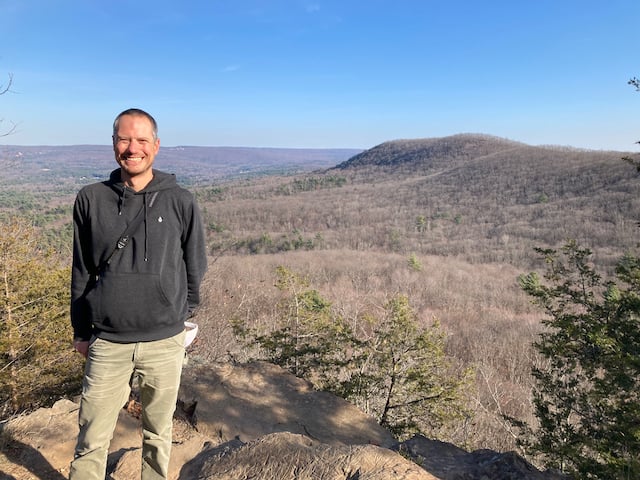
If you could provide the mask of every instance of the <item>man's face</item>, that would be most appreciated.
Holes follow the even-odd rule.
[[[137,115],[125,115],[120,118],[117,132],[114,136],[113,141],[116,162],[120,165],[124,177],[131,177],[151,175],[152,171],[152,166],[160,145],[159,139],[154,139],[152,123],[145,117]]]

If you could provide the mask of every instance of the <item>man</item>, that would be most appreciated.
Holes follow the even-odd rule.
[[[193,195],[176,184],[175,176],[152,168],[160,144],[155,118],[140,109],[129,109],[118,115],[113,123],[113,147],[116,161],[120,167],[112,172],[109,180],[83,187],[78,194],[74,206],[74,239],[71,295],[71,319],[74,331],[74,348],[87,358],[79,416],[80,430],[69,478],[73,480],[104,479],[108,449],[120,410],[129,398],[131,378],[137,377],[142,407],[143,444],[142,449],[142,480],[167,479],[173,420],[184,356],[184,323],[199,303],[199,286],[206,269],[206,251],[202,222]]]

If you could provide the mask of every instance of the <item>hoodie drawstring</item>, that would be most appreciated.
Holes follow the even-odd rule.
[[[143,192],[143,205],[142,207],[144,211],[144,261],[148,262],[148,210],[152,207],[159,192],[155,191],[156,192]],[[120,193],[118,205],[118,216],[123,214],[126,196],[126,191],[128,187],[125,186]]]
[[[126,192],[127,187],[125,185],[122,190],[120,192],[118,206],[118,216],[122,215],[122,214],[124,207]]]
[[[148,224],[147,219],[148,209],[152,208],[154,202],[159,192],[155,191],[150,194],[150,198],[147,204],[147,197],[148,193],[146,191],[143,197],[144,219],[145,236],[144,243],[145,241],[144,252],[144,261],[147,262],[148,260]]]
[[[144,239],[144,261],[147,262],[148,260],[147,254],[148,250],[148,237],[147,214],[147,193],[145,192],[143,196],[144,219],[144,234],[145,232]]]

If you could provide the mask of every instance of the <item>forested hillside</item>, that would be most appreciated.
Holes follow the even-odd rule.
[[[609,272],[623,253],[636,249],[640,208],[640,184],[635,167],[622,160],[626,153],[586,151],[555,147],[536,147],[485,135],[458,135],[446,138],[390,141],[361,153],[341,151],[342,158],[327,164],[327,157],[284,169],[288,174],[274,174],[279,165],[247,156],[245,174],[238,162],[214,167],[186,146],[181,156],[197,155],[188,163],[172,163],[177,157],[158,156],[156,168],[174,172],[197,194],[205,220],[210,257],[203,304],[196,319],[202,330],[191,352],[191,362],[243,361],[261,354],[260,349],[247,345],[233,333],[238,324],[264,333],[274,329],[280,319],[287,292],[276,287],[279,266],[301,278],[343,322],[365,337],[384,313],[389,300],[404,294],[421,327],[439,322],[446,333],[446,349],[454,372],[475,368],[474,387],[468,398],[469,416],[450,430],[445,439],[470,448],[515,449],[517,433],[504,416],[532,421],[530,368],[542,361],[531,345],[541,330],[542,314],[518,287],[518,274],[544,268],[533,247],[558,248],[570,238],[593,250],[595,264]],[[11,166],[0,171],[1,208],[3,217],[16,212],[31,219],[62,254],[62,263],[69,263],[71,207],[76,189],[111,170],[113,161],[109,158],[100,169],[81,154],[71,163],[42,154],[31,181],[23,159],[14,155],[0,160]],[[47,168],[67,174],[52,183]]]
[[[340,248],[451,256],[477,263],[496,262],[529,268],[533,246],[559,246],[571,237],[594,250],[598,261],[610,263],[623,251],[636,245],[636,220],[640,214],[640,186],[633,168],[621,159],[623,153],[583,151],[565,148],[533,147],[488,136],[460,135],[441,139],[391,141],[362,153],[321,174],[292,179],[286,178],[221,185],[203,193],[203,206],[210,215],[214,250],[269,251],[289,245],[279,239],[300,240],[310,248]]]
[[[212,332],[200,352],[207,358],[248,358],[251,354],[234,342],[227,320],[242,321],[257,329],[268,329],[278,314],[275,308],[281,296],[274,286],[276,266],[283,265],[308,277],[312,287],[317,288],[352,326],[361,326],[365,318],[379,316],[387,299],[400,292],[407,295],[423,326],[439,319],[448,334],[448,351],[460,365],[477,367],[477,391],[473,398],[474,417],[451,436],[460,444],[513,450],[517,433],[504,418],[510,416],[531,421],[531,367],[541,361],[531,346],[541,329],[542,314],[518,288],[517,275],[544,266],[534,247],[560,247],[571,238],[594,251],[593,261],[608,272],[623,253],[636,248],[640,185],[634,168],[622,159],[624,153],[582,151],[568,148],[534,147],[485,136],[461,135],[450,138],[388,142],[321,173],[224,183],[198,190],[207,223],[212,257],[211,296],[205,310],[212,323],[205,328]]]

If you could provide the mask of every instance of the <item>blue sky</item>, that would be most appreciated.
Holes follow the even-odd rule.
[[[330,148],[369,148],[390,139],[439,137],[459,133],[485,133],[535,145],[550,144],[596,149],[638,151],[634,142],[640,139],[640,95],[626,81],[640,73],[637,33],[640,22],[640,3],[636,0],[473,0],[211,0],[207,1],[39,0],[0,0],[0,84],[6,84],[10,73],[13,77],[11,91],[0,97],[0,133],[17,123],[14,134],[0,138],[0,144],[35,145],[109,144],[113,116],[132,105],[147,110],[158,120],[162,145],[195,145]]]

